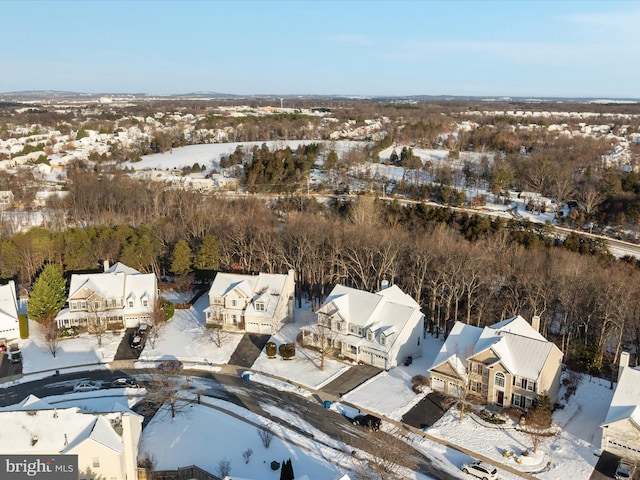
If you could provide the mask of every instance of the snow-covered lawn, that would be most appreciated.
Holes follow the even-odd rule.
[[[140,356],[140,360],[146,361],[161,359],[166,356],[176,357],[185,362],[199,362],[215,364],[226,364],[242,338],[242,334],[225,333],[220,348],[215,345],[212,330],[208,330],[204,325],[205,321],[204,310],[208,305],[208,296],[203,294],[189,310],[176,309],[174,316],[163,328],[157,340],[153,346],[148,340]]]
[[[194,464],[215,472],[219,459],[231,459],[233,474],[250,478],[278,478],[279,473],[269,469],[271,460],[281,461],[291,457],[296,475],[308,474],[310,478],[332,478],[349,469],[341,449],[348,446],[335,446],[334,450],[292,432],[281,433],[295,443],[278,439],[268,451],[261,446],[254,427],[215,410],[194,406],[193,412],[171,422],[153,423],[144,432],[143,447],[155,455],[161,469]],[[554,480],[559,478],[588,479],[598,459],[599,425],[604,419],[613,393],[608,382],[586,377],[566,407],[554,413],[554,422],[563,429],[560,434],[542,440],[538,456],[521,457],[521,452],[532,447],[530,436],[512,429],[497,429],[478,423],[467,414],[460,424],[456,409],[451,410],[425,433],[508,465],[535,472],[535,476],[543,480]],[[186,362],[200,362],[204,367],[227,363],[242,335],[225,334],[221,348],[216,347],[203,323],[207,297],[203,295],[190,310],[176,310],[174,318],[167,324],[153,348],[148,343],[142,353],[141,363],[166,356],[177,357]],[[397,421],[431,390],[426,389],[419,395],[411,390],[411,378],[417,374],[425,375],[442,345],[442,339],[427,335],[423,342],[423,354],[409,366],[401,366],[379,374],[342,397],[345,402]],[[98,348],[96,336],[88,335],[61,341],[54,360],[36,324],[31,324],[31,338],[19,341],[24,358],[25,381],[52,374],[51,370],[76,365],[92,365],[72,370],[86,370],[109,366],[123,333],[104,335],[102,348]],[[325,369],[321,371],[319,354],[298,346],[294,360],[268,359],[263,351],[250,370],[250,380],[309,397],[310,393],[303,388],[318,389],[350,368],[348,363],[325,359]],[[78,402],[90,409],[102,408],[109,402],[118,401],[131,405],[139,392],[102,390],[94,393],[72,394],[54,400],[68,404]],[[454,475],[469,456],[416,435],[412,443]],[[296,322],[286,326],[271,338],[277,343],[294,342],[301,328],[313,322],[309,304],[296,311]],[[276,417],[287,415],[287,421],[297,425],[304,420],[288,418],[295,414],[265,406]],[[258,418],[246,410],[238,410],[239,415],[257,423],[270,421]],[[240,454],[249,447],[255,451],[253,457],[247,465]],[[513,452],[515,457],[503,457],[504,450]],[[501,477],[507,479],[516,477],[502,471]],[[321,439],[322,432],[313,432]],[[100,407],[91,403],[104,402]],[[228,405],[224,409],[239,408]],[[222,440],[214,444],[214,437]],[[119,401],[112,395],[123,397]]]

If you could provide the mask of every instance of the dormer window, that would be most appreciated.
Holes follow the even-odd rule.
[[[383,334],[383,336],[381,336],[380,340],[380,344],[382,345],[386,345],[386,338]]]
[[[367,333],[367,340],[372,341],[373,341],[373,332],[370,330],[368,330]]]
[[[147,300],[146,298],[142,300],[142,303],[144,307],[147,307],[148,305],[148,298]]]
[[[133,300],[129,300],[128,302],[128,306],[129,308],[133,308],[134,304],[134,301]]]

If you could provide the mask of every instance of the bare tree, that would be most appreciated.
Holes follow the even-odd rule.
[[[246,464],[248,464],[253,454],[253,450],[250,448],[249,448],[243,452],[242,455],[243,458]]]
[[[268,449],[274,436],[274,433],[269,429],[265,426],[259,426],[257,432],[264,447]]]
[[[392,435],[386,434],[382,436],[373,432],[368,432],[367,439],[370,447],[366,456],[360,459],[360,463],[356,467],[355,477],[359,480],[398,480],[406,477],[404,469],[415,471],[418,461],[413,452],[411,452],[407,445],[402,439]]]
[[[176,359],[167,360],[159,364],[152,376],[152,380],[147,384],[147,396],[145,400],[146,405],[149,412],[155,412],[163,403],[169,403],[171,414],[171,419],[175,418],[176,414],[183,412],[189,404],[188,400],[179,395],[182,391],[181,374],[183,367],[182,362]]]
[[[325,359],[327,355],[334,351],[334,340],[338,333],[332,329],[332,320],[331,316],[323,313],[318,313],[318,322],[303,330],[303,339],[305,346],[310,346],[319,352],[320,356],[320,370],[324,372],[325,364]],[[313,312],[303,312],[300,314],[304,319],[304,316],[312,316]]]
[[[45,341],[50,352],[55,359],[60,339],[58,326],[54,316],[49,315],[40,320],[40,327],[44,335]]]
[[[225,479],[223,478],[227,478],[231,470],[231,462],[229,459],[225,458],[218,462],[217,467],[216,469],[219,477]]]
[[[107,316],[107,312],[102,308],[103,302],[92,299],[87,301],[87,309],[89,316],[87,319],[87,326],[88,332],[94,335],[98,343],[98,347],[102,347],[102,339],[108,328]]]
[[[158,298],[155,303],[154,307],[152,311],[152,325],[149,332],[147,337],[151,345],[152,349],[155,349],[155,344],[165,327],[168,321],[163,306],[163,302],[164,302],[162,298]]]

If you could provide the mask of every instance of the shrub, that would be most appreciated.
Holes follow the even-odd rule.
[[[484,409],[477,412],[477,413],[480,418],[484,421],[488,423],[499,425],[506,423],[506,421],[502,418],[494,413],[488,411]]]
[[[77,326],[70,326],[59,330],[58,336],[64,338],[69,338],[78,336],[80,332],[80,328]]]
[[[266,345],[266,352],[268,357],[271,358],[275,358],[276,356],[277,350],[277,346],[275,342],[268,342]]]
[[[23,313],[19,315],[19,325],[20,337],[21,339],[25,339],[29,338],[29,330],[27,316]]]
[[[165,317],[167,321],[171,319],[174,315],[175,311],[175,307],[173,303],[167,300],[163,300],[162,308],[163,308],[165,315]]]
[[[281,344],[279,347],[279,352],[283,359],[289,359],[294,357],[295,355],[295,344],[293,343],[284,343],[286,344]]]
[[[412,376],[411,382],[412,380],[412,390],[416,393],[420,393],[423,391],[423,387],[429,385],[429,380],[426,376],[422,375],[417,375],[413,377]]]

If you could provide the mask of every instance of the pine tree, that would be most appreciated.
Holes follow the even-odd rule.
[[[190,272],[192,270],[193,254],[191,249],[185,240],[181,240],[176,243],[173,252],[171,262],[171,271],[177,275],[183,275]]]
[[[283,460],[281,469],[280,480],[294,480],[294,475],[291,458],[286,461],[284,461]]]
[[[219,246],[218,239],[213,235],[205,235],[199,248],[197,258],[197,268],[204,270],[213,270],[218,267],[219,255]]]
[[[59,270],[54,264],[47,264],[34,284],[30,293],[27,308],[28,317],[33,320],[41,322],[46,319],[52,319],[57,315],[64,305],[66,301],[66,283]]]

